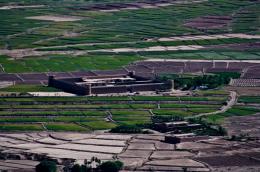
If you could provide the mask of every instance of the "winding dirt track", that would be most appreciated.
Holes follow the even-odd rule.
[[[191,117],[187,117],[187,119],[193,118],[197,118],[205,116],[214,115],[226,112],[227,110],[231,108],[236,104],[237,100],[237,93],[234,91],[230,91],[230,96],[229,94],[230,99],[227,103],[226,105],[222,106],[220,110],[214,112],[206,113],[202,113]]]

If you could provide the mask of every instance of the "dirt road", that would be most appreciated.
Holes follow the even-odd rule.
[[[194,116],[188,117],[185,119],[196,118],[197,118],[205,116],[213,115],[223,113],[227,111],[227,110],[231,108],[236,104],[237,100],[237,93],[234,91],[230,91],[229,100],[226,105],[222,106],[220,110],[214,112],[206,113],[202,113]]]

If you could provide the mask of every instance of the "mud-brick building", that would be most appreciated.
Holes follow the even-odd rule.
[[[147,78],[135,75],[134,71],[124,75],[109,75],[95,76],[91,76],[72,78],[56,78],[53,76],[49,76],[48,82],[48,86],[63,90],[63,91],[79,95],[96,95],[100,94],[119,93],[135,92],[148,91],[160,91],[164,90],[171,89],[173,85],[173,81],[161,82],[154,78]]]

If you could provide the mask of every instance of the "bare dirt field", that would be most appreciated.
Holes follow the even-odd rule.
[[[45,6],[46,5],[9,5],[5,6],[1,6],[0,9],[1,10],[7,10],[16,9],[31,8],[41,8]]]
[[[255,114],[255,115],[239,117],[231,117],[226,120],[225,121],[224,127],[227,128],[230,135],[248,134],[253,137],[260,137],[260,114]]]
[[[229,91],[235,91],[240,95],[255,96],[259,96],[260,94],[260,87],[236,87],[228,86],[224,88]]]
[[[203,16],[205,17],[201,17],[193,19],[184,24],[184,26],[187,26],[192,28],[201,29],[217,29],[222,28],[226,26],[232,21],[232,17],[226,16]]]
[[[127,135],[103,133],[98,134],[90,133],[54,133],[40,133],[21,133],[17,134],[5,133],[0,133],[0,149],[1,155],[7,159],[16,157],[21,160],[27,160],[29,157],[34,162],[21,161],[19,168],[33,167],[25,164],[32,163],[37,163],[37,157],[44,156],[51,158],[58,159],[62,166],[63,160],[74,159],[81,163],[85,159],[89,159],[94,156],[103,160],[111,160],[115,157],[124,162],[126,172],[135,170],[140,171],[154,170],[159,171],[182,171],[184,167],[189,171],[195,171],[206,172],[212,170],[218,171],[224,168],[236,169],[237,163],[242,163],[246,164],[240,168],[245,169],[253,169],[260,170],[259,161],[260,151],[259,153],[260,142],[256,141],[246,142],[232,142],[219,137],[200,137],[192,139],[184,139],[182,143],[178,145],[175,151],[174,145],[163,142],[164,138],[163,134],[152,135],[150,134],[145,135],[141,134],[133,135]],[[1,162],[0,170],[6,169],[9,162]],[[230,163],[223,163],[229,158],[233,158]]]

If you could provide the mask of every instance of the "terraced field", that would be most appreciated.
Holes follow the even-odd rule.
[[[14,3],[11,7],[6,1],[1,2],[0,12],[2,19],[0,23],[0,64],[3,72],[34,72],[63,71],[116,69],[135,61],[150,58],[191,59],[259,59],[259,1],[243,1],[235,0],[231,2],[227,0],[220,0],[182,1],[178,2],[172,1],[155,1],[145,0],[141,3],[137,1],[120,1],[114,0],[102,1],[102,5],[99,1],[76,1],[72,0],[66,1],[36,1],[32,0],[18,4]],[[218,27],[209,27],[217,24]],[[193,25],[194,20],[198,26]],[[31,7],[27,5],[35,5]]]
[[[175,116],[184,117],[196,115],[202,113],[216,111],[220,108],[227,99],[229,93],[219,92],[219,94],[209,94],[209,92],[200,92],[197,96],[189,97],[156,96],[103,97],[12,97],[0,98],[0,120],[1,126],[0,130],[7,130],[11,131],[15,130],[40,130],[63,131],[88,131],[109,129],[119,125],[134,125],[151,123],[151,117],[156,115],[161,116]]]
[[[226,118],[242,117],[242,118],[244,117],[246,121],[247,116],[249,117],[260,113],[260,109],[259,107],[260,101],[260,97],[256,96],[240,96],[238,100],[237,105],[233,106],[232,108],[228,110],[224,113],[217,114],[215,115],[211,115],[206,118],[208,122],[222,124],[225,122]],[[246,126],[250,128],[250,125],[246,125]],[[239,128],[238,125],[237,127]]]
[[[58,165],[68,165],[68,160],[76,160],[78,164],[95,156],[103,161],[118,159],[124,163],[124,171],[225,171],[242,172],[259,171],[260,102],[258,82],[260,78],[260,0],[84,0],[0,0],[0,160],[0,170],[13,170],[32,169],[43,159],[57,160]],[[124,75],[130,72],[142,77],[183,78],[193,76],[195,81],[184,83],[195,87],[186,87],[175,92],[133,93],[108,96],[79,96],[63,92],[57,89],[47,87],[48,77],[53,75],[57,78],[93,77]],[[165,141],[166,133],[147,130],[147,134],[115,134],[103,132],[117,127],[150,128],[150,123],[166,119],[182,119],[188,121],[192,126],[194,121],[202,126],[194,136],[181,137],[181,143],[173,145]],[[210,90],[197,90],[208,86],[201,81],[206,79],[196,80],[195,76],[209,75],[230,72],[241,76],[226,86],[219,84],[219,88]],[[225,131],[222,127],[226,128],[228,136],[215,136],[210,130],[214,130],[224,135]]]

